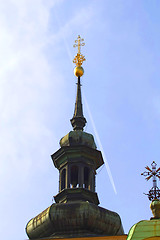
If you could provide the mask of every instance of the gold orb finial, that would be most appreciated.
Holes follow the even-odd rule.
[[[159,219],[160,217],[160,201],[158,199],[155,199],[151,202],[150,206],[150,210],[151,208],[154,217],[152,218]]]
[[[81,53],[81,46],[84,46],[85,45],[84,41],[85,40],[81,38],[79,34],[77,40],[75,40],[75,45],[74,43],[73,47],[78,47],[78,52],[74,59],[73,58],[73,63],[77,64],[76,65],[75,70],[74,68],[74,72],[75,76],[80,77],[84,74],[84,69],[81,67],[83,62],[84,61],[86,60],[84,56]]]
[[[81,67],[75,67],[74,70],[74,75],[77,77],[81,77],[84,73],[84,69]]]

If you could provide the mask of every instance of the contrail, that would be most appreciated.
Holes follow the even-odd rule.
[[[62,30],[62,35],[63,41],[67,51],[68,56],[72,65],[73,68],[73,66],[72,55],[69,47],[64,34]],[[59,28],[59,29],[63,28],[61,26],[61,23],[57,13],[56,12],[54,8],[53,7],[55,17],[57,21]]]
[[[91,120],[91,122],[96,138],[100,149],[103,155],[104,160],[105,164],[109,177],[111,183],[114,190],[115,194],[117,194],[116,188],[114,182],[111,172],[107,159],[105,155],[105,153],[103,149],[103,147],[101,143],[101,141],[99,137],[99,135],[96,128],[91,112],[87,101],[85,96],[83,92],[84,99],[85,101],[85,105],[86,105],[90,120]]]
[[[104,160],[108,175],[109,175],[109,178],[112,186],[115,193],[116,195],[117,193],[116,188],[114,182],[110,169],[108,162],[106,157],[100,140],[99,135],[96,128],[91,112],[85,96],[83,92],[83,94],[84,98],[87,109],[91,122],[96,138],[100,149],[103,155]],[[63,39],[64,43],[64,44],[66,48],[68,56],[72,65],[73,68],[73,66],[72,55],[69,47],[65,37],[63,33],[62,34]],[[61,28],[61,24],[57,14],[55,13],[57,12],[54,12],[57,22],[59,26],[59,28]]]

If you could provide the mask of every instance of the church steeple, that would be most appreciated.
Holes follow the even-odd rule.
[[[84,60],[85,62],[85,57],[81,54],[80,47],[85,45],[84,40],[79,35],[77,40],[75,40],[76,45],[75,43],[73,46],[76,47],[78,47],[78,52],[73,61],[76,65],[75,69],[74,70],[74,75],[78,77],[77,86],[77,93],[75,107],[73,118],[70,120],[73,127],[73,130],[82,130],[83,132],[83,129],[86,123],[86,120],[84,116],[83,115],[82,96],[81,98],[81,86],[80,77],[83,75],[84,71],[82,67],[81,66],[83,62]]]
[[[86,123],[86,119],[83,115],[82,101],[81,96],[81,86],[80,79],[84,72],[84,71],[81,65],[85,59],[80,51],[80,47],[84,45],[83,40],[79,35],[75,45],[78,47],[78,52],[73,61],[76,65],[74,73],[78,79],[77,86],[77,94],[75,108],[73,118],[70,120],[74,130],[70,132],[60,140],[60,149],[51,155],[54,166],[59,170],[59,190],[58,195],[54,196],[55,202],[49,207],[41,213],[29,221],[26,227],[26,232],[30,239],[38,239],[36,240],[47,238],[47,239],[64,238],[62,239],[70,238],[100,236],[118,235],[123,234],[123,229],[119,215],[106,209],[99,207],[99,201],[98,196],[95,190],[95,178],[97,169],[104,164],[103,158],[101,152],[98,151],[93,136],[83,130]]]
[[[71,131],[65,136],[60,140],[61,149],[52,155],[52,159],[55,166],[59,171],[60,175],[59,186],[59,193],[55,197],[56,203],[64,203],[76,201],[87,201],[98,205],[99,203],[98,197],[95,191],[95,179],[96,169],[103,165],[103,159],[100,151],[96,150],[96,146],[92,135],[83,131],[83,129],[86,123],[86,119],[83,115],[82,99],[81,94],[81,86],[80,79],[84,72],[82,64],[85,59],[83,55],[81,54],[80,47],[85,45],[84,44],[83,40],[79,35],[76,41],[74,47],[78,47],[78,52],[73,61],[76,65],[74,73],[77,78],[77,93],[74,114],[71,122],[74,131]]]

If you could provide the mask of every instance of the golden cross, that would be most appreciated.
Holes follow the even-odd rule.
[[[78,47],[78,53],[80,54],[81,53],[80,50],[81,46],[84,46],[85,44],[83,41],[85,40],[79,36],[81,35],[78,35],[77,41],[76,39],[75,42],[76,43],[78,44],[74,44],[73,47]]]
[[[80,36],[79,34],[77,40],[75,40],[75,45],[74,43],[73,47],[78,47],[78,52],[74,59],[73,58],[73,63],[75,63],[77,67],[81,67],[81,66],[83,62],[84,60],[85,62],[85,57],[82,55],[80,49],[81,51],[81,46],[84,46],[85,45],[84,40],[84,39],[80,37]]]

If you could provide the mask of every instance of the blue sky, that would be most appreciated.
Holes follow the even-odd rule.
[[[149,201],[143,193],[148,191],[152,185],[140,175],[146,165],[150,165],[154,159],[160,166],[160,150],[159,146],[160,132],[160,43],[160,2],[156,0],[129,0],[83,0],[79,1],[69,0],[8,0],[0,2],[0,116],[0,159],[1,163],[0,174],[1,191],[0,208],[1,217],[0,224],[0,232],[1,238],[8,240],[12,238],[18,240],[26,239],[25,228],[27,222],[46,208],[52,204],[52,197],[58,193],[58,172],[54,167],[50,157],[59,147],[59,140],[72,129],[70,123],[73,114],[76,92],[76,78],[73,74],[74,66],[72,62],[76,51],[73,47],[74,41],[79,34],[84,38],[86,43],[82,51],[86,58],[83,65],[85,73],[82,79],[82,90],[87,102],[83,100],[84,114],[88,122],[85,131],[96,135],[87,107],[88,104],[100,142],[95,138],[98,149],[103,148],[103,153],[110,167],[117,194],[114,191],[105,166],[97,175],[96,186],[101,206],[119,213],[126,233],[133,224],[143,219],[148,219],[152,216],[149,206]]]

